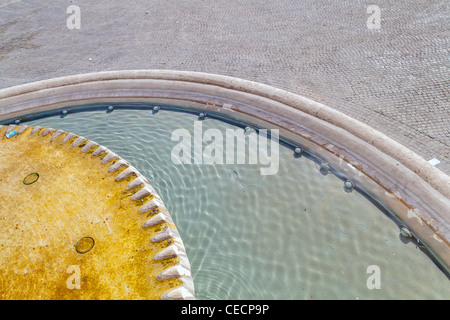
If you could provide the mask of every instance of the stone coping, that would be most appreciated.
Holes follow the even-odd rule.
[[[0,197],[2,201],[2,232],[8,235],[0,254],[0,260],[5,259],[9,262],[1,268],[3,272],[0,297],[6,299],[137,299],[190,300],[196,298],[188,259],[184,245],[173,220],[162,199],[143,175],[128,162],[112,151],[96,142],[70,132],[44,127],[12,124],[8,126],[0,126],[0,160],[7,162],[0,169],[3,173]],[[60,272],[68,266],[79,266],[81,279],[87,279],[77,290],[69,290]],[[93,253],[75,252],[73,246],[86,232],[93,236]],[[21,175],[28,170],[37,170],[38,183],[28,187]],[[20,154],[27,159],[15,161]],[[104,288],[109,284],[116,284],[111,288]],[[28,234],[24,239],[21,232]],[[46,268],[39,267],[46,263]],[[37,219],[39,226],[34,225]]]
[[[341,172],[384,204],[419,238],[446,269],[450,271],[450,177],[407,148],[367,125],[322,104],[292,93],[266,85],[233,77],[196,72],[163,70],[123,70],[75,75],[36,82],[0,90],[0,121],[8,119],[19,119],[28,114],[95,103],[152,103],[180,105],[219,114],[271,129],[280,129],[280,135],[320,156],[335,170]]]

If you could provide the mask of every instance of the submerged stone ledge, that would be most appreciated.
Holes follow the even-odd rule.
[[[0,279],[0,298],[5,299],[195,299],[195,292],[185,247],[173,221],[162,200],[147,180],[126,161],[105,147],[76,134],[50,128],[11,125],[7,126],[0,125],[1,192],[0,199],[2,249],[0,253],[0,267],[2,275]],[[71,274],[67,270],[79,270],[79,288],[70,288]],[[21,182],[27,173],[36,172],[36,179],[27,184]],[[14,136],[7,138],[6,133],[17,131]]]

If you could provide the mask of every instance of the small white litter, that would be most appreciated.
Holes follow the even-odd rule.
[[[428,161],[430,164],[434,166],[440,163],[440,161],[438,159],[434,158]]]
[[[6,132],[6,136],[8,139],[17,134],[17,132],[15,129],[14,131],[7,133]]]

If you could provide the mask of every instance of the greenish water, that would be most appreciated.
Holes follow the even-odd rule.
[[[195,285],[197,299],[450,299],[449,279],[414,243],[405,241],[399,235],[399,227],[369,200],[356,191],[345,192],[342,180],[331,174],[322,174],[317,163],[305,157],[294,157],[291,149],[279,145],[279,169],[277,174],[264,176],[260,174],[261,164],[173,164],[171,153],[177,142],[170,139],[175,129],[186,129],[194,136],[194,124],[199,121],[197,115],[161,110],[157,114],[147,110],[116,110],[112,112],[98,111],[70,113],[65,117],[54,116],[26,122],[27,125],[38,125],[73,132],[104,145],[128,161],[146,176],[161,196],[172,215],[186,247]],[[236,127],[228,123],[206,117],[202,122],[203,130],[216,129],[222,132]],[[366,282],[372,274],[367,272],[368,266],[379,266],[380,289],[369,289]]]

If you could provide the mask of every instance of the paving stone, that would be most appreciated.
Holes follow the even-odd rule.
[[[164,69],[198,71],[233,76],[259,82],[300,94],[327,105],[370,125],[409,148],[427,160],[435,157],[441,161],[436,167],[450,174],[450,157],[449,58],[448,16],[450,12],[448,1],[394,1],[380,0],[376,2],[381,11],[381,29],[371,31],[366,26],[368,1],[291,0],[281,1],[201,0],[155,1],[132,0],[121,2],[79,0],[76,4],[81,7],[81,29],[70,30],[66,27],[67,5],[56,0],[42,1],[30,0],[25,7],[21,1],[3,1],[0,5],[0,88],[61,76],[100,71],[134,69]],[[151,15],[142,14],[151,8]]]

